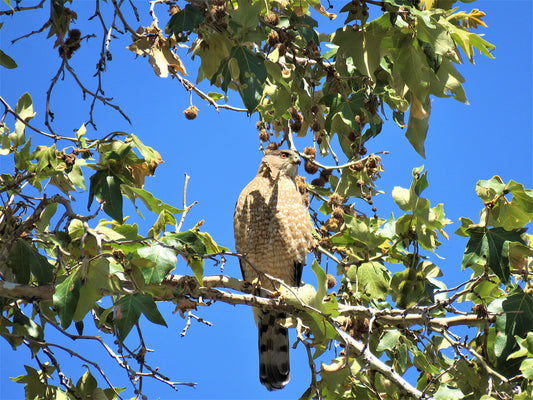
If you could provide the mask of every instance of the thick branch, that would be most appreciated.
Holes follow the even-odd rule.
[[[199,284],[195,277],[186,275],[170,275],[162,282],[161,286],[180,290],[181,298],[189,297],[197,299],[221,301],[232,305],[247,305],[296,313],[300,311],[298,307],[286,303],[283,299],[277,298],[262,297],[251,294],[253,288],[251,284],[242,280],[222,275],[204,276],[203,285]],[[446,328],[459,325],[476,326],[494,322],[496,315],[490,314],[485,318],[479,318],[475,313],[449,317],[428,318],[422,313],[407,313],[403,310],[379,310],[372,308],[360,306],[347,306],[339,305],[339,311],[341,315],[348,315],[367,318],[374,316],[381,324],[404,327],[419,325],[424,326],[428,325],[434,328]],[[51,300],[55,290],[54,286],[32,286],[0,281],[0,296],[15,299]],[[175,296],[169,291],[169,296],[160,300],[176,300]],[[129,281],[122,281],[123,287],[133,288]],[[230,289],[242,293],[231,293],[217,288]]]

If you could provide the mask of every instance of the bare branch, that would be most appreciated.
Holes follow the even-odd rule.
[[[232,111],[243,112],[248,112],[248,110],[231,106],[226,104],[219,104],[212,98],[208,95],[203,92],[199,89],[193,84],[191,82],[184,78],[176,71],[172,67],[168,70],[172,77],[176,78],[183,85],[186,90],[191,91],[195,93],[201,98],[206,101],[211,105],[214,106],[217,111],[220,109],[227,109]]]
[[[54,139],[55,141],[60,140],[66,140],[71,141],[76,143],[79,141],[75,138],[72,138],[44,132],[36,128],[23,119],[19,114],[14,111],[4,99],[0,95],[0,101],[4,106],[7,112],[11,113],[15,118],[21,122],[28,128],[35,132],[47,137]]]
[[[16,12],[26,11],[38,9],[43,8],[43,6],[46,0],[41,0],[37,5],[25,7],[21,7],[17,4],[14,8],[12,6],[10,10],[0,11],[0,15],[12,15]],[[45,29],[43,27],[43,29],[41,31]]]

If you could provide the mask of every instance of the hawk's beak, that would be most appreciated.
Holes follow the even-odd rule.
[[[301,164],[301,160],[299,156],[295,156],[293,160],[290,162],[297,165],[299,165]]]

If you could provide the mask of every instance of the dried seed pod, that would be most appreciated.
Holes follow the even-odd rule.
[[[279,14],[271,12],[265,16],[265,22],[269,23],[267,24],[278,25],[280,21],[280,19]]]
[[[338,207],[340,208],[335,208],[332,213],[332,217],[340,221],[343,221],[344,219],[344,214],[342,210],[342,208]]]
[[[340,221],[334,218],[329,218],[326,222],[326,224],[325,225],[328,231],[337,231],[341,223]]]
[[[185,116],[188,120],[193,120],[195,119],[197,115],[199,110],[196,106],[192,105],[185,110],[183,112]]]
[[[303,124],[299,121],[291,121],[289,124],[290,127],[293,132],[300,132],[302,125]]]
[[[279,43],[280,43],[280,39],[279,34],[275,31],[271,31],[268,36],[267,40],[267,44],[272,47]]]
[[[328,289],[332,289],[336,284],[336,280],[334,276],[330,274],[327,274],[327,285]]]
[[[322,187],[327,183],[327,180],[326,180],[321,177],[320,178],[316,178],[311,181],[311,185],[315,186]]]
[[[317,158],[316,157],[316,149],[312,147],[308,147],[304,148],[304,154],[305,154],[309,156],[313,159]]]
[[[259,135],[259,139],[264,142],[264,141],[268,141],[270,138],[270,136],[268,132],[264,128],[260,131]]]
[[[328,200],[328,204],[333,208],[342,206],[342,205],[344,202],[344,198],[338,194],[337,193],[333,193],[329,198]]]
[[[275,142],[270,142],[267,147],[266,150],[277,150],[279,147],[279,145]]]
[[[369,168],[375,168],[377,164],[376,161],[376,159],[374,157],[370,156],[366,164],[366,167]]]
[[[304,164],[304,168],[307,173],[311,174],[311,175],[316,173],[318,170],[320,168],[309,160],[306,160]]]
[[[321,126],[318,122],[314,122],[311,127],[311,129],[315,132],[319,132],[321,130]]]

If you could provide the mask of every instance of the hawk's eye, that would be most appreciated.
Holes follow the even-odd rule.
[[[281,153],[280,156],[282,159],[286,159],[288,157],[287,153]]]

